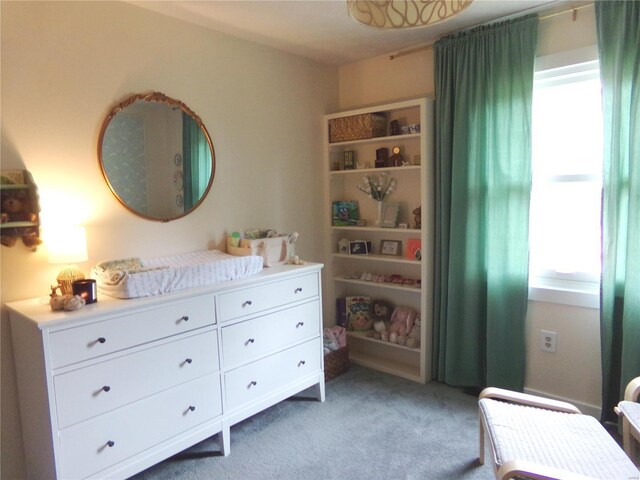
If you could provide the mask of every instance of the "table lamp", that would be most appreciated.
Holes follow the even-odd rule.
[[[84,262],[88,260],[86,236],[86,232],[84,227],[76,226],[66,226],[52,231],[48,231],[46,237],[48,249],[48,262],[54,264],[65,264],[56,278],[62,294],[73,294],[72,283],[76,280],[84,279],[84,276],[75,263]]]

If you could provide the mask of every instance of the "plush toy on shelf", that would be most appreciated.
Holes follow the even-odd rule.
[[[410,307],[401,306],[403,307],[397,307],[393,312],[390,320],[389,335],[389,342],[401,345],[406,345],[407,334],[412,330],[417,314],[416,310]]]
[[[374,332],[372,333],[372,337],[380,340],[388,341],[389,334],[388,330],[391,313],[393,309],[393,305],[391,303],[384,300],[379,300],[377,299],[372,302],[371,313],[372,311],[373,326]]]
[[[29,201],[25,191],[9,191],[2,193],[1,200],[1,223],[20,222],[37,222],[37,215],[30,210]],[[21,227],[3,229],[0,244],[10,247],[14,246],[20,236],[25,246],[29,248],[36,248],[41,242],[34,227]]]
[[[417,229],[421,229],[421,206],[418,206],[417,208],[412,211],[414,218],[415,225],[414,228]]]
[[[421,320],[419,317],[415,317],[414,324],[406,339],[406,346],[410,348],[414,348],[415,349],[420,348],[421,342]]]

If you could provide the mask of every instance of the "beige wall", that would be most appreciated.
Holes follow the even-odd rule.
[[[152,256],[204,249],[222,242],[226,232],[251,227],[272,227],[284,232],[299,231],[297,253],[304,259],[322,261],[321,230],[322,199],[321,167],[322,161],[321,116],[337,109],[337,69],[190,25],[125,3],[99,2],[1,2],[1,34],[2,168],[25,168],[31,171],[40,191],[43,215],[59,213],[81,221],[87,227],[89,262],[79,265],[85,272],[99,260],[131,256]],[[96,154],[98,136],[103,119],[112,106],[130,94],[156,90],[185,102],[202,118],[211,135],[217,158],[216,173],[212,191],[199,209],[182,219],[166,224],[139,219],[118,204],[101,177]],[[2,451],[1,478],[23,478],[24,469],[10,330],[4,308],[1,321],[2,373],[1,393]],[[19,245],[11,249],[1,247],[1,303],[48,294],[58,269],[47,264],[46,247],[34,254]]]
[[[526,390],[538,392],[576,402],[588,412],[597,414],[600,403],[600,355],[598,310],[537,302],[529,302],[527,321],[527,345]],[[405,98],[434,95],[433,68],[433,49],[390,60],[388,54],[357,63],[340,67],[339,74],[340,106],[342,110]],[[540,21],[537,54],[541,56],[596,45],[594,7],[579,10],[576,22],[572,21],[571,14],[562,14]],[[544,329],[558,332],[558,352],[554,354],[539,351],[539,331]]]

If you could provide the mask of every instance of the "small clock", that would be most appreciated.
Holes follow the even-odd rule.
[[[402,166],[404,161],[403,157],[400,153],[400,147],[398,146],[393,146],[392,149],[392,154],[389,158],[389,166],[393,167],[397,167]]]

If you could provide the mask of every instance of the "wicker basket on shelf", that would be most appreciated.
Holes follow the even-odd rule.
[[[324,355],[324,371],[325,381],[327,382],[348,371],[350,366],[349,361],[349,353],[348,346],[346,346],[334,351],[332,351]]]
[[[370,114],[364,114],[356,115],[329,120],[329,134],[331,143],[374,138],[375,137],[381,137],[386,135],[387,125],[385,115],[380,113],[372,113]]]

